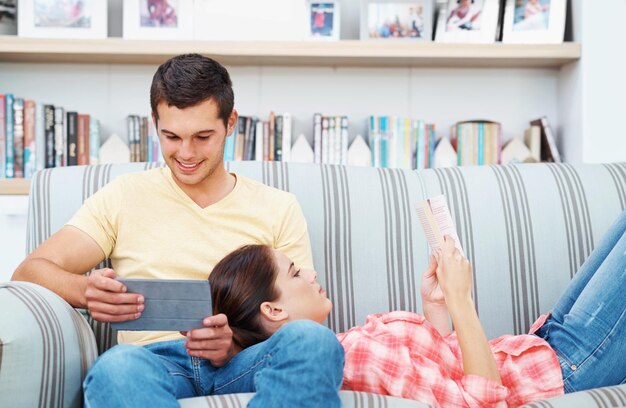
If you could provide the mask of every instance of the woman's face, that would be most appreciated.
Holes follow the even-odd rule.
[[[274,250],[274,256],[278,271],[275,283],[275,286],[282,295],[275,301],[282,305],[284,311],[288,313],[290,321],[304,319],[312,320],[321,323],[328,315],[332,307],[332,303],[328,298],[325,291],[317,281],[317,273],[313,270],[300,269],[285,255],[279,251]]]

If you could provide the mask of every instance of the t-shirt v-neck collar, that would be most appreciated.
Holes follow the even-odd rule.
[[[166,167],[164,169],[164,176],[171,187],[188,205],[201,212],[208,212],[214,210],[212,209],[221,208],[229,203],[240,187],[240,178],[234,173],[228,173],[235,177],[235,186],[227,195],[218,201],[203,208],[196,203],[193,199],[186,194],[176,182],[170,169]]]

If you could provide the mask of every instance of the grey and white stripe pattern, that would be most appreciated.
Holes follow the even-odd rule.
[[[343,407],[362,408],[428,408],[432,406],[415,401],[404,399],[391,397],[387,397],[375,394],[361,392],[347,391],[340,391],[340,397]],[[241,408],[245,407],[255,394],[251,393],[242,393],[240,394],[232,394],[207,397],[191,398],[179,400],[181,408],[195,408],[199,407],[220,408]]]
[[[584,391],[568,394],[561,397],[553,398],[546,400],[538,401],[524,405],[520,408],[580,408],[595,407],[599,408],[626,407],[626,383],[618,386],[600,388]]]
[[[588,256],[593,247],[593,238],[588,205],[583,186],[580,178],[573,167],[568,164],[557,165],[548,163],[548,167],[552,173],[556,181],[565,219],[567,238],[569,253],[570,277],[573,277],[576,271]]]
[[[416,277],[413,253],[413,240],[411,222],[415,208],[410,202],[408,189],[407,176],[411,175],[399,170],[388,170],[378,169],[378,177],[380,181],[383,200],[384,214],[380,215],[384,221],[386,271],[388,288],[389,310],[404,310],[418,312],[419,274]]]
[[[2,318],[4,329],[8,332],[1,334],[6,342],[2,348],[5,350],[3,362],[0,366],[0,396],[11,395],[11,406],[36,406],[40,407],[57,406],[61,407],[80,406],[82,402],[81,382],[97,355],[96,345],[91,330],[85,321],[79,314],[57,295],[37,285],[23,282],[8,282],[0,284],[0,303],[5,307],[10,308],[11,312]]]
[[[613,164],[604,164],[604,166],[609,173],[615,184],[615,187],[618,192],[619,199],[622,210],[626,209],[626,163],[615,163]]]
[[[320,165],[323,190],[322,202],[324,215],[323,224],[324,248],[324,263],[323,268],[325,281],[328,294],[332,297],[334,306],[328,319],[329,327],[335,331],[345,331],[356,324],[352,262],[351,261],[351,239],[349,231],[351,230],[350,201],[349,187],[347,179],[346,168],[342,166]]]
[[[513,315],[513,325],[515,334],[527,333],[533,320],[540,314],[538,295],[537,270],[534,249],[535,245],[528,200],[523,182],[518,167],[512,166],[490,166],[496,176],[505,216],[504,220],[506,228],[506,238],[509,257],[509,270],[511,286],[510,292]]]

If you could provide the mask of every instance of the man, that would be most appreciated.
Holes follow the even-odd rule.
[[[107,322],[125,321],[138,318],[145,308],[141,294],[128,293],[116,277],[135,278],[205,279],[213,266],[225,255],[243,244],[264,243],[284,252],[302,267],[313,267],[306,223],[295,197],[225,170],[223,160],[225,141],[238,123],[231,80],[225,68],[211,59],[195,54],[176,56],[160,66],[154,76],[150,92],[152,117],[158,132],[166,167],[119,177],[88,199],[68,223],[28,256],[15,272],[13,279],[37,283],[57,293],[73,306],[87,308],[94,319]],[[341,382],[342,350],[330,330],[308,322],[294,325],[267,344],[239,352],[232,341],[232,333],[225,315],[207,316],[203,328],[186,332],[186,338],[179,332],[119,332],[118,345],[102,355],[95,363],[84,382],[85,404],[89,406],[178,406],[176,399],[216,393],[258,392],[250,404],[261,406],[323,404],[339,405],[337,390]],[[96,269],[88,277],[83,275],[107,258],[111,259],[113,269]]]

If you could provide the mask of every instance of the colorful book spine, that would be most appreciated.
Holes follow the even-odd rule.
[[[425,156],[426,132],[425,125],[423,120],[416,120],[417,132],[417,156],[416,154],[417,159],[416,168],[419,170],[425,168]]]
[[[238,130],[238,126],[234,126],[234,128],[231,135],[226,137],[225,145],[224,150],[224,161],[234,161],[235,141],[237,137]]]
[[[66,138],[64,114],[65,112],[64,108],[60,107],[55,107],[54,118],[54,133],[55,155],[55,166],[57,167],[66,166],[66,156],[65,147],[67,142]]]
[[[14,178],[24,178],[24,98],[15,98],[14,103]]]
[[[36,121],[36,103],[32,100],[26,100],[24,103],[24,177],[30,180],[37,170]]]
[[[70,111],[66,113],[67,135],[66,150],[66,166],[76,166],[78,163],[78,129],[77,131],[78,123],[78,113],[76,112]]]
[[[313,115],[313,139],[314,161],[316,163],[321,163],[322,147],[322,118],[321,114],[317,113]]]
[[[45,168],[51,168],[55,167],[56,152],[55,137],[55,107],[52,105],[44,105],[44,116],[45,138]]]
[[[14,98],[12,94],[6,94],[6,107],[5,111],[6,125],[5,127],[6,131],[5,155],[6,159],[5,164],[5,178],[14,178],[14,142],[15,144],[14,135]]]
[[[477,138],[477,165],[485,165],[485,159],[484,152],[485,148],[484,131],[484,124],[485,123],[481,122],[477,124],[478,135]]]
[[[0,178],[6,178],[6,128],[7,130],[6,121],[6,96],[0,93]]]
[[[349,131],[348,127],[349,125],[349,121],[347,116],[342,116],[341,119],[341,165],[348,165]]]

